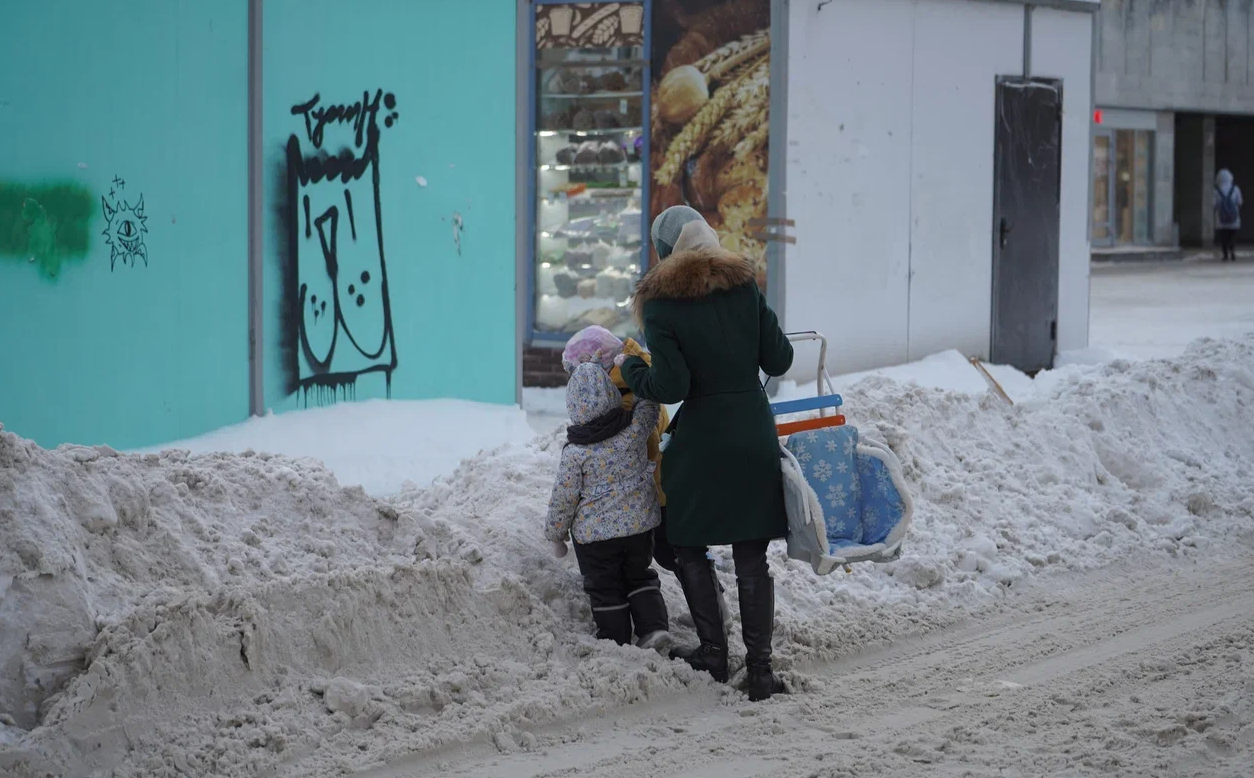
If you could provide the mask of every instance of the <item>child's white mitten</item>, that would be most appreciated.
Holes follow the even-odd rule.
[[[552,541],[552,551],[557,558],[562,558],[566,556],[568,552],[568,548],[565,541]]]

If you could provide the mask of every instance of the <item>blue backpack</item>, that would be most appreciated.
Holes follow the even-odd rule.
[[[1234,185],[1226,195],[1216,186],[1216,190],[1219,195],[1218,211],[1221,224],[1233,224],[1239,219],[1239,209],[1236,202],[1235,195],[1236,189]]]

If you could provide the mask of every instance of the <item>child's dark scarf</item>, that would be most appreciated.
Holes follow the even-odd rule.
[[[570,425],[567,429],[568,443],[579,445],[589,445],[603,441],[615,436],[631,424],[633,416],[633,411],[619,407],[585,424]]]

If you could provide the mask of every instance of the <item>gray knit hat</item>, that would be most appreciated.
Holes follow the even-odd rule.
[[[671,254],[678,240],[683,227],[693,221],[704,221],[702,215],[691,207],[679,205],[665,209],[653,222],[651,232],[651,239],[660,259],[665,259]]]

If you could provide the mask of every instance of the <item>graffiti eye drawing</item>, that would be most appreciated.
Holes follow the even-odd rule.
[[[123,199],[115,199],[111,205],[109,198],[101,197],[102,207],[106,224],[103,234],[111,249],[110,266],[112,272],[119,260],[124,264],[134,267],[137,259],[142,259],[146,267],[148,263],[148,255],[143,236],[148,232],[146,225],[147,216],[144,215],[144,202],[142,194],[137,203],[133,206]]]

